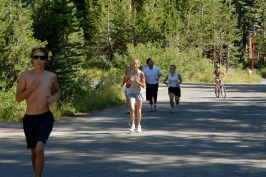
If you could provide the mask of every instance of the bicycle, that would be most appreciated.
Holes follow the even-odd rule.
[[[224,100],[226,98],[226,94],[225,87],[221,79],[219,79],[219,83],[217,87],[215,84],[215,94],[218,99],[221,94],[221,98],[222,96]]]

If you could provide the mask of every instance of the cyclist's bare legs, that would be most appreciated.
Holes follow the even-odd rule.
[[[219,79],[215,79],[216,85],[217,88],[219,84]]]

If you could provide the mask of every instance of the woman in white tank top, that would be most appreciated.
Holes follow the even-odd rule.
[[[170,102],[171,109],[171,113],[175,112],[174,111],[174,105],[175,107],[174,101],[174,97],[175,99],[176,105],[178,105],[180,100],[181,94],[180,84],[182,83],[182,79],[180,74],[177,72],[176,71],[176,67],[175,65],[171,65],[170,68],[170,72],[168,73],[163,81],[163,83],[167,85],[168,87],[168,91]]]

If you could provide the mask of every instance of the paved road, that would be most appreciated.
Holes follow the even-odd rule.
[[[159,92],[158,112],[149,112],[149,106],[145,100],[143,110],[142,133],[128,133],[129,116],[125,112],[125,106],[113,107],[75,118],[71,120],[55,123],[54,129],[46,147],[46,163],[43,177],[266,177],[266,132],[266,84],[226,84],[227,99],[215,98],[213,91],[215,87],[211,84],[187,84],[182,84],[182,98],[177,110],[173,115],[170,111],[166,87],[162,86]],[[25,147],[25,140],[20,123],[0,123],[0,177],[33,177],[30,162],[29,152]]]

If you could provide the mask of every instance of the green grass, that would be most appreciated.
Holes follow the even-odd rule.
[[[225,77],[223,76],[222,76],[224,83],[261,83],[261,75],[258,73],[256,73],[252,76],[250,76],[246,70],[245,70],[230,68],[227,72]],[[214,81],[212,74],[214,70],[212,67],[209,67],[209,68],[199,73],[197,73],[193,74],[190,78],[186,80],[186,82],[205,83],[213,83]],[[220,69],[225,72],[226,72],[226,69],[223,67]]]
[[[260,75],[257,73],[256,73],[252,76],[251,74],[250,76],[247,70],[234,69],[230,69],[232,70],[229,70],[227,75],[224,79],[224,82],[227,83],[261,83],[261,75]]]
[[[122,92],[121,88],[108,88],[110,89],[102,90],[91,90],[77,97],[73,102],[73,106],[77,112],[90,112],[99,109],[115,105],[118,105],[125,102],[124,99],[123,90]]]

